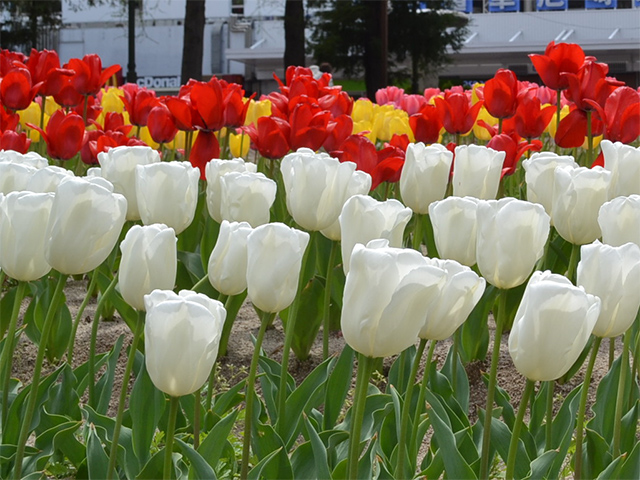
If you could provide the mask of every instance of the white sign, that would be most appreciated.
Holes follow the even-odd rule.
[[[178,90],[181,85],[180,80],[180,76],[145,76],[137,79],[137,85],[140,87],[144,87],[152,89],[173,89]]]

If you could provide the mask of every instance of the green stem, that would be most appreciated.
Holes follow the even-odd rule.
[[[98,328],[100,321],[103,307],[106,300],[115,287],[118,281],[118,276],[114,275],[113,279],[107,288],[100,297],[97,304],[92,325],[89,350],[88,369],[88,375],[89,379],[88,388],[88,402],[91,407],[95,408],[96,403],[95,394],[95,364],[96,348]]]
[[[632,382],[636,382],[635,381],[636,374],[638,376],[638,380],[640,380],[640,373],[639,364],[638,360],[640,356],[640,333],[636,335],[636,343],[634,349],[632,366],[631,370],[631,374]],[[628,404],[632,404],[634,396],[634,390],[635,389],[631,388],[629,394]],[[640,317],[640,311],[636,319],[636,323]]]
[[[240,479],[245,480],[248,478],[252,423],[253,417],[253,407],[255,392],[255,384],[259,357],[262,344],[267,326],[270,324],[275,316],[275,313],[266,312],[262,312],[261,319],[261,324],[255,344],[247,382],[245,401],[246,405],[245,410],[245,421],[243,445]]]
[[[170,396],[170,408],[166,436],[164,460],[163,473],[163,480],[169,480],[173,477],[172,472],[173,465],[172,458],[173,445],[175,429],[180,397]]]
[[[586,167],[590,168],[593,162],[593,148],[594,150],[593,141],[593,137],[591,121],[592,117],[592,112],[589,110],[586,111],[587,121],[587,159],[587,163]]]
[[[199,288],[206,284],[209,280],[208,275],[206,274],[201,278],[192,286],[191,290],[195,292],[197,292]]]
[[[420,339],[419,345],[416,354],[412,367],[402,409],[400,433],[398,441],[398,453],[396,469],[396,478],[400,479],[405,478],[405,465],[407,435],[407,431],[409,423],[409,415],[412,405],[412,396],[418,369],[427,341],[426,339]],[[411,437],[410,441],[415,441],[415,438]]]
[[[92,296],[97,280],[98,272],[94,271],[91,277],[88,288],[85,296],[80,306],[73,323],[72,330],[68,346],[67,361],[68,365],[72,366],[73,357],[75,340],[77,330],[82,315],[89,301]]]
[[[194,411],[193,430],[193,449],[197,450],[199,446],[200,427],[201,413],[202,404],[201,387],[194,393],[195,399]]]
[[[421,251],[420,247],[422,243],[422,235],[423,237],[422,228],[422,219],[423,215],[415,213],[415,221],[412,245],[413,250]]]
[[[192,130],[189,130],[185,132],[185,161],[189,161],[193,132]]]
[[[317,236],[317,232],[311,232],[311,237],[305,250],[301,262],[301,267],[298,284],[297,293],[289,309],[285,330],[285,336],[282,356],[281,371],[278,394],[278,414],[277,419],[276,430],[285,443],[284,434],[284,430],[286,410],[286,401],[288,394],[287,382],[289,358],[292,342],[294,337],[301,295],[304,286],[302,278],[306,269],[305,267],[309,260],[309,254],[314,245],[314,237]]]
[[[20,309],[25,293],[27,282],[20,281],[17,286],[14,302],[7,332],[5,339],[5,344],[2,351],[0,362],[0,370],[2,377],[2,413],[1,422],[3,433],[6,429],[8,414],[8,405],[9,389],[12,367],[12,362],[15,345],[14,340]]]
[[[347,469],[347,478],[354,480],[358,479],[358,463],[360,452],[360,439],[366,401],[369,379],[375,364],[375,358],[366,356],[358,353],[358,368],[354,399],[353,410],[351,419],[351,423]]]
[[[491,363],[484,423],[480,470],[480,479],[488,479],[489,469],[489,456],[491,432],[491,425],[496,384],[497,368],[499,360],[500,352],[501,339],[506,317],[506,308],[507,290],[500,290],[498,297],[498,313],[495,319],[496,326],[494,340]]]
[[[138,316],[135,330],[130,348],[127,362],[123,376],[114,428],[110,451],[109,461],[107,473],[107,479],[112,480],[117,460],[117,453],[118,443],[123,417],[128,390],[129,381],[134,364],[138,343],[144,330],[145,317],[146,311],[138,311]]]
[[[557,94],[556,115],[556,120],[555,118],[556,126],[556,136],[559,127],[561,112],[561,90],[557,90]],[[555,152],[558,153],[559,149],[559,147],[556,142],[555,147]],[[554,141],[555,143],[555,138]]]
[[[457,328],[453,335],[452,354],[452,374],[451,383],[455,392],[457,383],[457,365],[459,354],[459,344],[461,341],[460,336],[461,338],[461,328]]]
[[[498,134],[501,134],[503,129],[503,120],[504,119],[500,118],[498,120]]]
[[[33,372],[31,386],[28,395],[28,403],[22,421],[15,459],[14,479],[21,480],[22,466],[27,441],[31,428],[31,423],[38,399],[41,373],[46,349],[54,322],[55,314],[65,286],[68,275],[57,273],[57,283],[44,322],[38,347],[37,355]]]
[[[574,244],[571,251],[569,263],[565,276],[573,283],[575,283],[575,279],[576,269],[580,255],[580,245],[576,245]]]
[[[615,358],[615,337],[611,337],[609,340],[608,362],[608,366],[610,370],[611,368]]]
[[[424,406],[426,392],[430,371],[430,366],[437,343],[438,341],[432,340],[426,357],[423,378],[420,386],[420,390],[416,410],[414,414],[413,425],[410,439],[411,438],[415,442],[414,447],[418,446],[416,437],[421,414]],[[412,452],[412,458],[415,458],[417,452]]]
[[[631,337],[631,331],[630,329],[624,334],[623,347],[621,355],[621,362],[618,386],[617,391],[615,410],[613,437],[613,459],[617,458],[620,454],[621,421],[625,410],[626,410],[625,405],[624,396],[627,378],[627,373],[629,369],[629,352]]]
[[[545,430],[546,450],[551,450],[552,429],[554,398],[554,394],[555,380],[547,382],[548,388],[547,392],[546,405],[546,417]]]
[[[579,408],[577,416],[576,433],[576,447],[574,457],[574,480],[581,480],[582,468],[582,452],[583,442],[584,420],[586,409],[586,403],[588,395],[589,386],[595,362],[602,338],[600,337],[595,337],[588,365],[586,370],[581,393]]]
[[[431,219],[429,215],[425,215],[423,220],[425,228],[425,238],[427,250],[427,255],[431,258],[439,258],[439,254],[438,254],[435,240],[435,236]]]
[[[517,452],[517,448],[519,441],[521,427],[523,423],[524,414],[526,410],[529,398],[534,389],[535,381],[527,379],[526,385],[521,400],[512,433],[509,447],[505,479],[510,480],[514,478],[514,472]]]
[[[328,262],[323,303],[324,307],[323,312],[323,361],[327,359],[329,354],[330,313],[331,299],[331,288],[334,266],[335,260],[339,247],[339,243],[332,240],[330,254]]]

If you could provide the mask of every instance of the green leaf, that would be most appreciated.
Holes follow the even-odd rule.
[[[122,297],[120,293],[114,287],[105,299],[105,300],[111,302],[132,332],[135,331],[135,326],[137,321],[138,315],[137,311],[130,306]],[[113,278],[106,275],[101,271],[97,271],[97,281],[99,290],[103,292],[107,290],[113,279]]]
[[[512,434],[506,424],[494,417],[491,422],[491,442],[494,446],[505,463],[507,462],[510,443]],[[525,477],[529,472],[529,466],[531,462],[524,447],[524,444],[520,438],[518,443],[514,473],[515,478],[520,479]]]
[[[399,354],[393,363],[389,371],[388,378],[388,385],[393,386],[399,392],[404,395],[408,385],[412,367],[415,360],[416,353],[416,349],[415,345],[413,345]]]
[[[340,414],[350,387],[353,373],[353,365],[354,351],[346,344],[327,380],[327,388],[324,402],[325,406],[324,411],[323,426],[323,430],[330,430],[335,424]]]
[[[552,423],[552,438],[550,448],[557,449],[558,453],[549,474],[549,478],[556,478],[559,474],[571,444],[576,421],[576,416],[579,405],[581,386],[579,385],[573,389],[570,393],[564,400]]]
[[[46,410],[50,413],[64,415],[72,419],[77,420],[81,420],[81,412],[79,406],[80,400],[77,391],[77,380],[70,366],[65,363],[60,376],[61,380],[52,386],[49,392],[50,396],[45,405]]]
[[[263,474],[263,470],[269,466],[271,462],[281,454],[283,450],[280,448],[270,453],[265,457],[257,464],[253,468],[248,475],[248,480],[259,480]]]
[[[149,457],[149,449],[152,441],[159,421],[162,416],[165,406],[165,399],[163,393],[156,388],[150,378],[143,361],[141,366],[129,398],[129,411],[131,416],[132,430],[133,449],[136,456],[140,462],[145,463]],[[136,352],[137,356],[143,357],[140,352]]]
[[[244,394],[239,392],[244,389],[246,383],[245,381],[241,381],[225,392],[216,396],[211,411],[218,416],[222,416],[226,414],[243,401],[244,401]]]
[[[308,414],[311,408],[318,406],[325,396],[325,389],[328,373],[335,360],[334,358],[328,358],[307,375],[300,385],[286,398],[286,415],[284,419],[284,437],[285,445],[290,449],[298,434],[303,414]]]
[[[212,468],[216,468],[218,462],[223,451],[225,444],[224,439],[227,439],[234,425],[240,409],[234,409],[227,415],[218,421],[210,431],[198,448],[198,453],[202,455]]]
[[[304,419],[306,429],[311,445],[313,452],[313,457],[318,480],[331,480],[332,478],[329,468],[327,453],[326,449],[320,438],[305,414]]]
[[[106,364],[106,369],[104,373],[97,382],[95,389],[95,393],[98,400],[96,411],[101,414],[105,414],[107,412],[111,399],[117,363],[120,352],[124,339],[124,334],[119,337],[111,351],[109,352]]]
[[[585,428],[585,436],[586,444],[583,450],[583,478],[589,479],[598,477],[612,461],[612,457],[609,451],[609,443],[600,435],[595,431],[589,428]]]
[[[157,480],[163,478],[164,456],[164,448],[154,454],[148,461],[136,477],[135,476],[136,480]],[[173,455],[175,458],[178,454],[174,453]]]
[[[473,479],[478,478],[469,465],[462,456],[458,449],[455,438],[453,434],[444,408],[438,398],[431,392],[427,389],[426,394],[426,399],[429,404],[427,408],[434,432],[436,438],[441,451],[443,452],[443,461],[445,466],[445,470],[448,478]]]
[[[109,459],[100,440],[97,436],[95,426],[92,424],[89,425],[89,435],[87,441],[87,462],[89,474],[89,477],[97,479],[102,478],[107,478],[107,474]]]
[[[176,288],[179,290],[182,289],[189,289],[207,274],[203,267],[200,255],[201,254],[190,251],[185,251],[181,250],[177,252],[178,266],[177,276],[176,280],[177,284]]]
[[[17,285],[4,290],[4,293],[0,299],[0,338],[4,338],[8,328],[10,321],[14,304],[17,289]]]
[[[460,328],[460,346],[459,351],[463,362],[468,363],[475,360],[484,360],[487,354],[489,342],[489,336],[487,319],[490,311],[492,308],[498,293],[498,289],[491,285],[486,288],[482,297],[467,319]]]
[[[192,478],[196,480],[217,480],[214,470],[198,451],[194,450],[193,447],[184,442],[178,438],[174,439],[175,444],[180,450],[183,456],[189,460],[190,464],[190,470],[194,475],[189,475],[190,480]]]
[[[542,480],[548,478],[555,478],[548,475],[554,461],[558,456],[558,450],[549,450],[533,460],[530,465],[531,470],[529,475],[524,480]]]
[[[453,353],[453,349],[451,348],[448,353],[444,364],[442,368],[441,373],[451,381],[453,378],[454,363],[456,370],[456,384],[452,386],[454,395],[463,412],[469,412],[469,383],[467,373],[458,355],[454,360]]]
[[[309,358],[310,351],[316,338],[323,320],[324,304],[324,295],[325,287],[324,280],[316,276],[310,279],[304,286],[297,299],[298,303],[298,309],[297,313],[298,319],[295,323],[292,343],[291,347],[294,353],[299,360],[305,360]],[[290,306],[279,314],[286,328],[289,315]]]
[[[597,480],[618,480],[624,478],[620,476],[620,472],[622,468],[624,460],[624,456],[620,456],[612,462],[598,475]]]
[[[634,479],[640,478],[640,442],[637,442],[634,448],[630,454],[626,458],[619,473],[619,478]]]

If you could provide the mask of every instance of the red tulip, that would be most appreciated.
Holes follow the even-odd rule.
[[[16,68],[5,75],[0,81],[0,102],[7,108],[15,111],[26,109],[31,103],[36,95],[41,83],[33,84],[29,70],[25,68]]]
[[[555,106],[551,105],[541,108],[541,101],[536,97],[525,96],[521,98],[514,117],[515,127],[516,132],[523,138],[536,138],[540,137],[550,122],[556,110]]]
[[[218,140],[213,131],[199,130],[189,155],[189,160],[193,166],[199,168],[201,173],[201,179],[206,180],[205,171],[206,165],[211,159],[220,157],[220,149]]]
[[[289,143],[291,128],[288,122],[278,117],[269,116],[259,117],[256,126],[250,125],[243,128],[250,138],[255,147],[262,156],[271,159],[275,159],[283,157],[290,150]]]
[[[331,155],[339,159],[341,162],[350,161],[356,164],[358,169],[370,174],[373,172],[378,163],[378,154],[375,146],[367,137],[357,134],[348,137],[343,143],[340,150],[330,152]]]
[[[26,61],[27,57],[23,54],[19,52],[10,51],[3,48],[0,52],[0,77],[4,76],[12,70],[16,68],[26,68]]]
[[[71,109],[82,116],[86,114],[86,120],[88,124],[96,120],[102,111],[102,107],[100,103],[95,100],[97,99],[93,96],[83,96],[80,104]],[[86,108],[84,107],[86,102]]]
[[[240,85],[233,83],[226,85],[223,91],[224,119],[224,126],[232,128],[243,126],[249,106],[249,102],[244,99],[244,91]]]
[[[176,127],[181,131],[191,131],[195,130],[195,121],[194,119],[198,117],[198,112],[192,104],[190,99],[187,95],[182,97],[169,97],[165,99],[165,103],[171,112],[176,123]]]
[[[395,183],[399,181],[402,169],[405,159],[405,152],[401,149],[391,145],[389,145],[377,152],[378,162],[371,173],[372,181],[371,191],[373,190],[383,182]]]
[[[598,63],[591,59],[587,59],[580,68],[577,73],[566,73],[562,75],[568,81],[568,87],[565,94],[569,100],[575,103],[576,107],[584,111],[597,110],[603,120],[605,118],[601,110],[610,94],[619,86],[623,83],[607,77],[608,69],[608,65],[602,63]]]
[[[60,78],[61,85],[59,90],[52,95],[56,103],[66,108],[72,108],[82,103],[85,97],[77,91],[72,81],[70,76]]]
[[[568,84],[566,78],[561,77],[563,73],[577,73],[585,59],[585,55],[581,47],[576,44],[561,43],[556,45],[552,40],[546,47],[544,55],[534,54],[529,55],[535,69],[543,82],[546,86],[555,90],[563,90],[567,88]]]
[[[159,105],[151,109],[148,115],[147,124],[151,138],[157,143],[167,143],[172,141],[177,133],[176,124],[170,111],[165,104],[159,104]]]
[[[435,96],[434,101],[443,125],[446,131],[452,134],[466,134],[472,129],[482,105],[481,101],[476,102],[475,104],[471,105],[470,97],[464,93],[455,93],[451,91],[445,93],[444,98]]]
[[[46,128],[46,132],[34,125],[28,123],[28,126],[35,129],[40,132],[47,145],[47,151],[49,156],[56,159],[67,160],[76,155],[82,147],[85,133],[85,127],[84,122],[81,116],[74,112],[66,114],[61,110],[57,110],[50,118]]]
[[[342,144],[353,132],[353,121],[349,114],[343,114],[328,122],[327,127],[327,136],[323,144],[324,149],[329,152],[340,149]]]
[[[574,107],[567,116],[561,119],[555,137],[555,141],[557,145],[563,148],[576,148],[582,146],[587,132],[587,116],[586,112]],[[604,130],[604,123],[599,119],[597,115],[591,115],[591,127],[592,135],[600,135]]]
[[[27,152],[31,143],[31,141],[24,132],[18,133],[14,131],[8,130],[9,131],[0,132],[0,150],[13,150],[23,154]]]
[[[503,151],[506,153],[501,174],[501,178],[505,176],[512,175],[517,169],[518,163],[523,154],[527,151],[540,151],[542,148],[542,142],[538,140],[534,140],[530,143],[524,141],[520,141],[516,135],[510,135],[503,133],[492,137],[487,144],[487,147],[491,148],[497,151]]]
[[[16,130],[20,120],[20,116],[14,112],[7,111],[3,108],[0,108],[0,131]]]
[[[111,76],[118,72],[122,68],[118,65],[113,65],[103,70],[102,67],[102,62],[100,58],[97,54],[88,54],[81,59],[75,58],[71,59],[65,67],[75,72],[71,78],[73,86],[82,95],[96,95]]]
[[[632,143],[640,134],[640,93],[632,88],[624,86],[618,88],[607,98],[604,108],[606,128],[604,137],[613,142]]]
[[[71,76],[74,72],[69,69],[61,69],[59,57],[57,52],[52,50],[46,50],[39,51],[33,48],[26,63],[34,82],[43,82],[38,93],[43,96],[51,96],[59,92],[63,84],[63,77]]]
[[[148,117],[149,113],[152,109],[160,104],[160,100],[156,96],[155,91],[140,87],[136,84],[124,84],[122,88],[124,95],[121,99],[129,115],[129,118],[132,124],[141,127],[147,125]]]
[[[484,105],[488,112],[494,117],[503,119],[512,117],[515,113],[517,107],[518,85],[517,77],[513,71],[506,69],[499,69],[496,73],[493,78],[487,81],[484,86]]]
[[[215,77],[209,82],[201,82],[195,83],[191,89],[190,95],[190,99],[193,106],[198,113],[198,117],[194,118],[195,123],[194,125],[197,129],[213,131],[220,130],[224,125],[223,91],[220,82]]]
[[[348,93],[344,91],[332,90],[331,93],[322,96],[318,99],[318,103],[321,108],[330,112],[332,117],[336,118],[342,115],[350,115],[352,111],[354,100]]]
[[[307,97],[299,97],[300,101],[291,112],[289,119],[289,123],[291,127],[289,144],[292,151],[302,147],[306,147],[315,151],[321,147],[327,136],[327,126],[331,116],[330,112],[324,110],[311,99]]]
[[[416,141],[428,144],[436,143],[438,141],[442,127],[442,122],[438,111],[436,107],[430,104],[426,104],[418,113],[410,116],[409,119],[409,124],[414,134]]]

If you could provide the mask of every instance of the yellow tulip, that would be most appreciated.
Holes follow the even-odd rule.
[[[395,108],[391,105],[377,106],[373,107],[375,115],[373,132],[378,140],[389,141],[394,134],[405,134],[409,135],[410,139],[414,136],[408,121],[408,115],[405,111]]]
[[[104,112],[113,112],[122,113],[124,110],[124,105],[121,98],[124,97],[124,92],[120,89],[111,87],[102,90],[101,106],[102,106]]]
[[[147,126],[145,126],[140,128],[139,138],[152,148],[157,150],[159,148],[159,144],[155,142],[152,138],[150,134]]]
[[[28,123],[38,126],[40,125],[41,113],[41,108],[39,104],[35,102],[32,102],[27,109],[18,112],[20,119],[20,123],[22,130],[26,132],[29,138],[34,142],[40,141],[40,135],[38,131],[26,125]],[[43,129],[47,125],[49,117],[45,113]]]
[[[556,132],[557,131],[556,124],[556,116],[554,115],[549,123],[549,124],[545,130],[546,133],[549,133],[552,138],[555,138]],[[561,120],[568,115],[569,111],[569,107],[570,106],[566,105],[561,109],[560,114],[560,118]]]
[[[491,116],[484,106],[480,110],[476,122],[473,127],[473,132],[476,138],[479,140],[487,141],[491,139],[491,136],[487,129],[478,125],[478,120],[484,120],[488,124],[492,126],[497,125],[498,121],[495,117]]]
[[[271,115],[271,102],[267,99],[260,101],[256,101],[252,99],[249,99],[249,105],[245,119],[244,125],[256,124],[258,118]]]
[[[233,134],[232,132],[229,136],[229,146],[231,154],[235,158],[246,158],[249,152],[250,144],[250,139],[248,135],[244,134]]]
[[[356,123],[365,122],[372,123],[374,116],[374,104],[369,100],[365,98],[360,98],[354,102],[352,111],[351,116],[354,122],[354,126]]]
[[[484,87],[484,83],[475,83],[472,87],[472,105],[481,99],[478,97],[476,89],[479,87]]]

